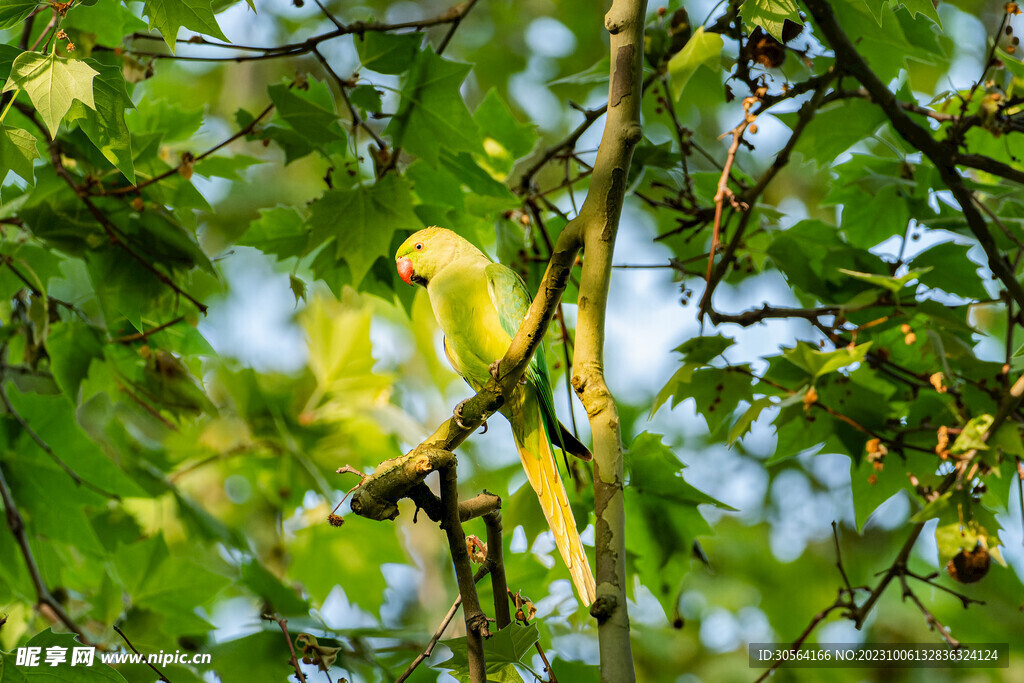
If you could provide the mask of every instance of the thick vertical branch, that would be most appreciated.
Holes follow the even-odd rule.
[[[447,536],[462,600],[467,633],[468,654],[471,679],[472,683],[486,683],[486,667],[483,646],[483,638],[490,635],[487,626],[487,621],[480,605],[466,544],[466,537],[460,519],[457,486],[456,465],[453,463],[439,471],[441,482],[441,498],[443,509],[442,523]]]
[[[597,571],[597,598],[590,612],[598,620],[602,680],[620,683],[634,680],[626,599],[625,546],[624,538],[625,522],[621,430],[616,405],[605,381],[603,353],[605,334],[605,319],[614,245],[632,152],[641,135],[639,115],[642,95],[641,66],[646,2],[642,0],[615,0],[604,21],[610,34],[611,76],[606,126],[595,164],[592,183],[578,219],[585,255],[580,287],[573,386],[587,411],[593,435]]]

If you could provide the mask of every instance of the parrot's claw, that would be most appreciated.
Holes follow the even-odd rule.
[[[468,401],[470,399],[466,399],[458,403],[453,412],[453,417],[457,425],[462,429],[466,429],[468,427],[462,422],[463,408]]]
[[[500,360],[495,360],[489,367],[489,372],[492,377],[495,381],[501,381],[500,372]],[[519,379],[519,384],[526,384],[527,382],[525,375]]]
[[[453,412],[453,418],[458,426],[463,429],[467,429],[469,427],[462,422],[463,409],[464,405],[471,399],[465,399],[456,406]],[[485,419],[482,424],[481,434],[486,433],[487,429],[487,422]]]

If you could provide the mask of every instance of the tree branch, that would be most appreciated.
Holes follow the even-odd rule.
[[[611,69],[608,112],[588,194],[578,216],[565,230],[578,223],[583,237],[585,258],[581,275],[572,384],[588,414],[593,437],[596,532],[596,599],[589,612],[597,619],[602,681],[624,683],[635,681],[626,601],[624,481],[620,423],[617,408],[604,376],[605,317],[615,241],[633,149],[642,136],[640,109],[643,92],[642,71],[645,0],[615,0],[604,21],[610,36]]]
[[[486,663],[483,648],[483,639],[490,636],[486,618],[480,605],[466,545],[466,538],[459,515],[456,467],[453,455],[451,464],[440,470],[441,486],[441,498],[443,509],[442,525],[446,533],[459,587],[459,592],[462,597],[467,636],[469,667],[471,683],[486,683]]]

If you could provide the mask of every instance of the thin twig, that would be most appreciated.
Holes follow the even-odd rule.
[[[462,21],[477,2],[477,0],[467,0],[462,6],[462,10],[458,16],[452,20],[451,24],[446,34],[437,48],[437,55],[443,54],[450,42]]]
[[[299,665],[299,661],[291,638],[287,628],[287,619],[269,614],[263,614],[262,618],[269,621],[273,621],[277,623],[282,631],[287,643],[291,655],[289,660],[295,671],[296,677],[301,683],[306,683],[306,678]]]
[[[136,341],[145,340],[150,336],[184,321],[187,316],[181,315],[169,321],[145,331],[131,334],[112,339],[110,343],[129,344]]]
[[[938,619],[934,615],[921,601],[911,589],[906,579],[906,572],[899,574],[899,578],[902,588],[902,597],[904,601],[909,597],[917,606],[924,616],[930,628],[935,629],[947,643],[955,649],[960,646],[960,642],[954,638]]]
[[[157,667],[151,662],[149,656],[142,656],[140,652],[121,629],[115,624],[111,626],[115,632],[120,636],[134,653],[142,657],[142,661],[158,675],[160,680],[166,683],[170,683],[170,679]]]

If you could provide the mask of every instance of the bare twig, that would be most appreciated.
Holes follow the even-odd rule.
[[[138,341],[146,340],[150,336],[166,329],[186,320],[186,316],[182,315],[171,320],[144,331],[118,337],[111,340],[112,343],[127,344]]]
[[[744,102],[744,120],[737,126],[725,134],[732,136],[723,170],[719,180],[716,193],[714,197],[715,209],[711,244],[708,257],[707,272],[705,280],[707,284],[699,306],[698,320],[702,321],[709,308],[713,291],[712,275],[714,264],[714,258],[718,249],[720,232],[725,201],[728,198],[732,204],[741,210],[750,209],[738,204],[733,193],[728,186],[729,175],[744,133],[748,127],[757,119],[749,110],[756,98],[747,98]]]
[[[922,613],[930,627],[937,631],[946,642],[954,648],[958,648],[960,644],[934,615],[921,601],[909,586],[906,579],[907,573],[904,572],[898,575],[902,588],[902,596],[903,600],[910,598]]]
[[[264,620],[276,622],[280,628],[288,645],[290,653],[290,664],[293,666],[297,680],[302,683],[306,683],[306,678],[300,667],[298,658],[291,638],[287,628],[287,619],[270,614],[262,614]]]
[[[157,667],[151,662],[149,657],[141,655],[140,651],[136,648],[120,627],[115,624],[111,626],[115,632],[120,636],[134,653],[142,656],[142,661],[158,675],[160,681],[164,681],[166,683],[170,683],[170,679]]]
[[[452,20],[448,30],[437,49],[437,55],[443,54],[460,25],[462,21],[477,2],[477,0],[465,0],[460,7],[460,14]]]

